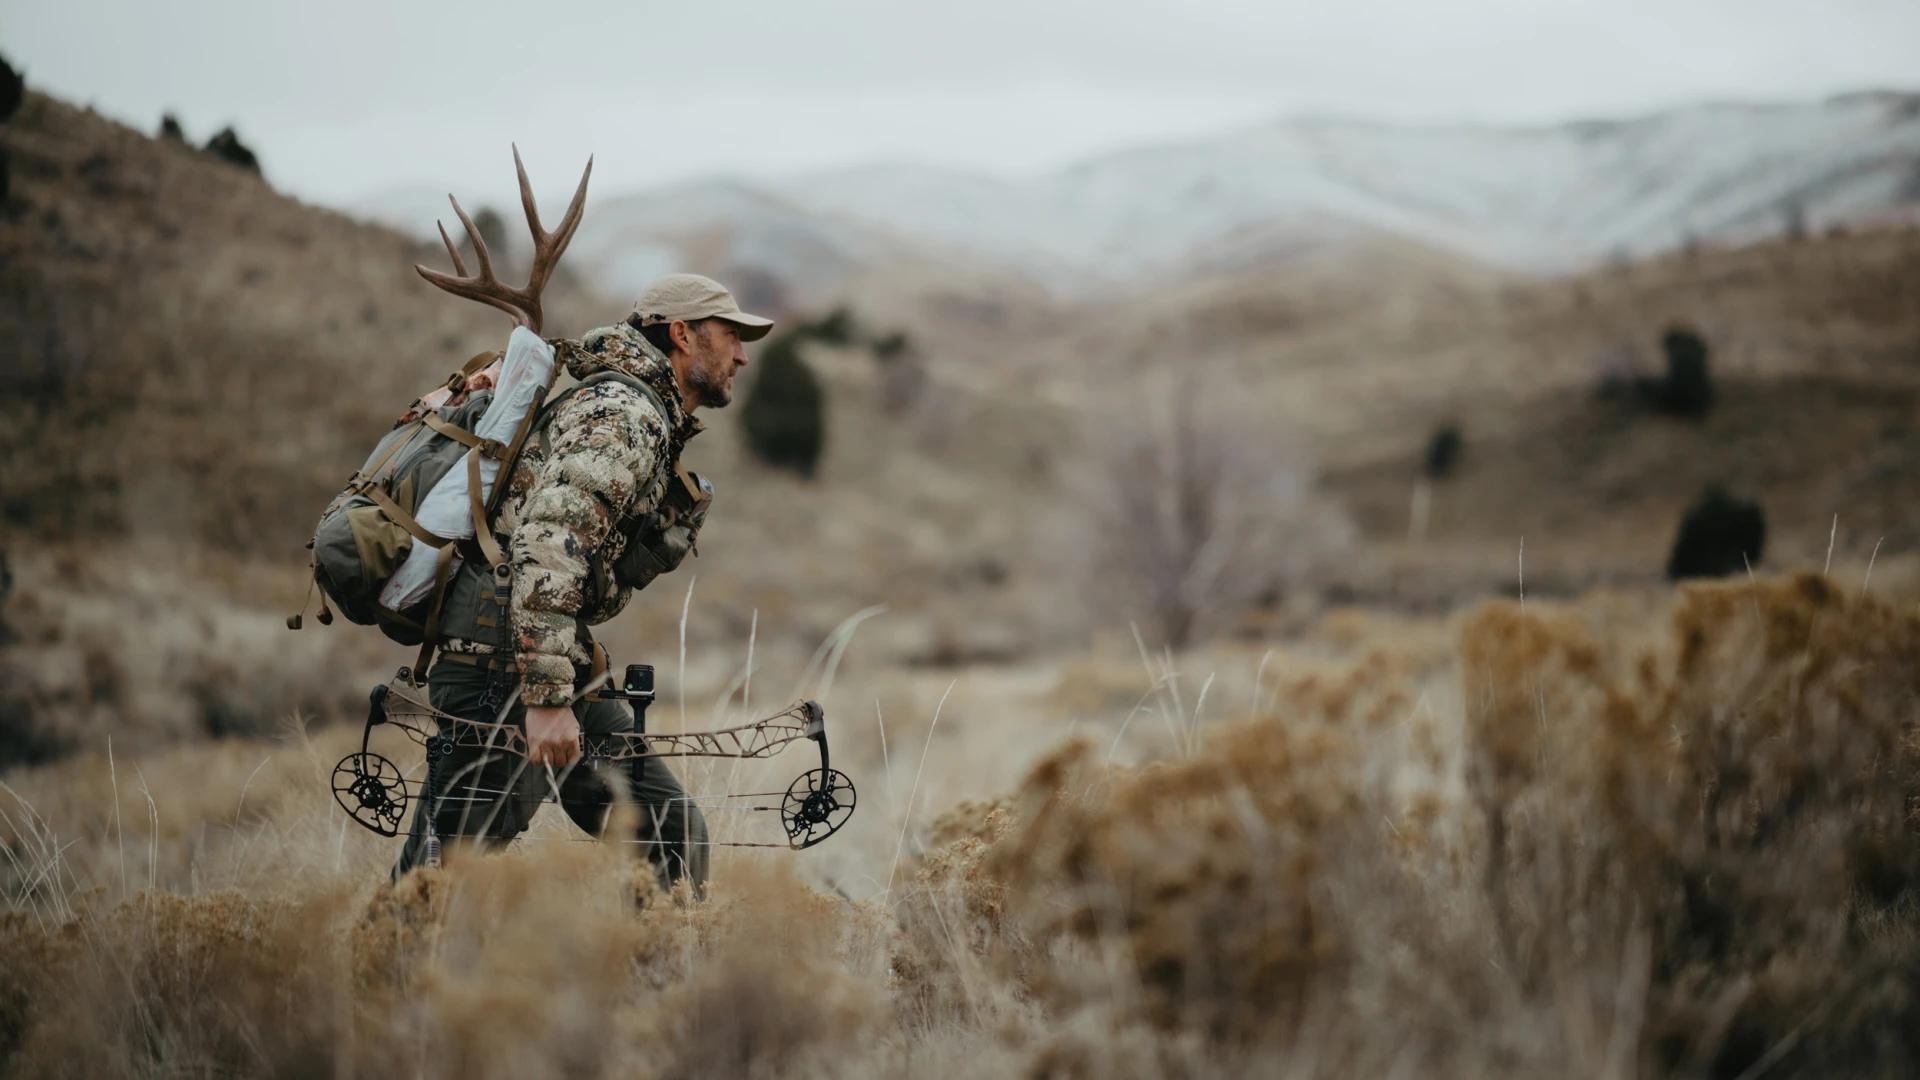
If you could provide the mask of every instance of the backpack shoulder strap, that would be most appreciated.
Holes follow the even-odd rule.
[[[497,571],[505,562],[504,550],[491,529],[491,520],[498,511],[510,484],[509,480],[530,435],[538,434],[543,454],[551,449],[551,439],[548,429],[559,404],[577,390],[604,381],[621,381],[643,394],[666,416],[666,410],[657,392],[644,381],[633,376],[611,370],[596,372],[585,379],[559,385],[557,368],[555,381],[538,391],[530,409],[510,442],[495,455],[501,462],[500,477],[483,506],[479,497],[478,456],[468,454],[469,489],[472,500],[471,516],[475,526],[475,541],[489,564]]]
[[[469,484],[476,543],[494,572],[496,600],[505,608],[510,577],[505,571],[506,557],[490,524],[511,484],[510,479],[529,437],[537,433],[543,453],[551,451],[550,423],[559,405],[576,391],[604,381],[620,381],[644,395],[664,416],[669,415],[657,391],[640,378],[612,370],[597,371],[586,378],[561,385],[562,375],[557,367],[555,380],[537,392],[529,412],[500,456],[501,466],[498,481],[483,507],[479,498],[478,454],[468,453]],[[436,570],[435,593],[424,640],[414,670],[426,672],[438,643],[441,608],[450,583],[445,555],[453,546],[448,545]]]
[[[638,391],[660,412],[663,419],[669,418],[670,414],[658,392],[644,380],[627,373],[604,369],[564,387],[556,388],[541,408],[535,423],[543,455],[551,451],[551,436],[549,430],[553,415],[563,401],[577,391],[601,382],[614,381],[622,383]]]

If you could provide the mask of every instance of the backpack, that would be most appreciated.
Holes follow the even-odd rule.
[[[461,399],[467,380],[501,355],[491,352],[477,355],[446,382],[456,404],[426,410],[417,399],[402,421],[382,437],[344,488],[327,504],[308,545],[311,550],[312,586],[321,593],[320,623],[332,623],[328,600],[352,623],[375,626],[399,644],[423,647],[416,670],[423,671],[438,637],[441,610],[448,591],[454,554],[486,564],[497,581],[505,575],[506,556],[491,528],[526,440],[537,433],[545,444],[548,424],[559,402],[575,390],[606,380],[620,381],[642,393],[664,415],[669,415],[655,390],[638,378],[616,371],[599,371],[553,395],[562,367],[556,364],[553,379],[539,391],[509,444],[479,438],[473,430],[493,399],[492,389],[483,389]],[[450,470],[463,464],[467,467],[474,537],[454,542],[427,531],[413,516],[422,500]],[[418,541],[440,551],[433,591],[402,611],[381,605],[381,592]],[[494,488],[484,503],[480,500],[479,458],[482,454],[501,463]],[[290,630],[302,627],[301,613],[286,620]]]

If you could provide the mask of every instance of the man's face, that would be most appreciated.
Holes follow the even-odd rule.
[[[713,318],[687,328],[686,355],[684,378],[695,404],[703,407],[720,408],[730,403],[734,376],[748,361],[736,326],[721,319]]]

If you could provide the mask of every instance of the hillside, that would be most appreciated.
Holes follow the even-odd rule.
[[[1524,277],[1382,232],[1103,298],[1067,296],[1030,277],[969,260],[830,265],[820,302],[845,303],[872,332],[907,331],[915,378],[894,382],[862,347],[811,351],[831,391],[831,432],[819,480],[807,484],[750,462],[729,413],[716,413],[689,458],[717,482],[720,503],[689,574],[648,595],[605,633],[617,656],[660,658],[685,632],[696,693],[726,686],[751,640],[760,659],[796,670],[845,617],[879,604],[887,613],[853,658],[880,668],[1055,657],[1143,618],[1138,598],[1111,587],[1094,552],[1117,526],[1102,492],[1118,480],[1116,439],[1155,429],[1171,400],[1193,388],[1235,414],[1241,452],[1311,497],[1291,510],[1305,530],[1266,567],[1286,584],[1249,589],[1271,606],[1242,631],[1296,627],[1342,596],[1391,607],[1447,607],[1511,587],[1523,536],[1535,592],[1656,582],[1679,512],[1710,482],[1760,500],[1770,516],[1769,567],[1823,562],[1836,513],[1841,560],[1904,559],[1914,538],[1904,510],[1920,495],[1909,417],[1920,369],[1920,237],[1887,228],[1746,246],[1697,246],[1682,254],[1555,278]],[[405,658],[368,631],[275,629],[300,600],[303,541],[314,514],[403,402],[472,353],[497,344],[498,317],[419,283],[410,263],[442,257],[422,243],[281,197],[254,176],[36,96],[7,133],[16,179],[4,234],[0,329],[27,345],[6,368],[4,517],[0,539],[18,583],[6,607],[11,710],[29,756],[55,751],[49,718],[132,711],[130,730],[192,731],[268,725],[292,706],[345,715],[352,697],[330,670],[375,671]],[[1673,422],[1597,396],[1608,379],[1659,373],[1658,335],[1684,322],[1709,340],[1723,406],[1699,426]],[[1467,447],[1458,473],[1430,491],[1425,532],[1410,541],[1411,503],[1427,438],[1443,423],[1459,424]],[[551,288],[553,330],[576,333],[625,309],[587,290],[605,283],[578,268]],[[745,197],[725,187],[703,195],[721,206]],[[148,614],[131,620],[116,606],[129,596]],[[615,215],[593,197],[586,221]]]
[[[1403,356],[1404,377],[1376,370],[1383,404],[1374,439],[1348,442],[1349,453],[1325,478],[1369,532],[1384,539],[1408,528],[1410,498],[1427,438],[1443,423],[1458,424],[1468,445],[1458,472],[1433,487],[1427,542],[1441,548],[1512,547],[1527,536],[1529,550],[1562,566],[1571,587],[1656,573],[1682,510],[1710,484],[1722,485],[1759,501],[1768,513],[1770,565],[1810,564],[1825,559],[1830,539],[1841,556],[1912,551],[1916,540],[1911,512],[1920,464],[1911,421],[1920,402],[1920,313],[1910,300],[1920,289],[1920,230],[1907,229],[1678,255],[1609,272],[1506,288],[1479,319],[1433,328]],[[1708,417],[1693,423],[1655,415],[1623,392],[1626,381],[1663,372],[1660,336],[1670,326],[1696,327],[1710,344],[1718,401]]]
[[[330,670],[348,662],[361,672],[401,663],[404,651],[357,627],[278,629],[302,598],[306,538],[319,511],[405,404],[476,352],[498,346],[506,326],[497,314],[441,294],[416,278],[411,264],[446,257],[429,246],[278,195],[255,175],[35,94],[5,132],[15,178],[0,243],[0,334],[18,346],[1,373],[1,543],[17,586],[6,602],[5,707],[22,754],[51,752],[50,729],[117,708],[133,713],[127,732],[275,725],[294,706],[344,714],[353,695]],[[873,359],[861,352],[817,358],[835,394],[823,481],[810,486],[745,460],[731,414],[716,414],[688,460],[716,478],[720,502],[691,573],[705,579],[689,638],[741,648],[753,627],[763,657],[806,656],[843,618],[872,603],[888,603],[896,619],[886,655],[909,658],[947,641],[1060,632],[1061,619],[1030,619],[1022,567],[965,605],[932,605],[929,587],[973,572],[981,552],[1017,548],[1026,514],[978,515],[993,490],[1013,492],[1046,410],[990,403],[934,374],[923,412],[903,418],[881,411]],[[686,576],[632,608],[608,639],[619,655],[660,657],[678,636]],[[625,314],[625,302],[601,299],[566,273],[550,287],[549,333],[577,333]],[[702,682],[727,679],[732,655],[695,674]],[[959,429],[989,435],[983,442],[945,442]],[[115,609],[134,600],[146,615]]]

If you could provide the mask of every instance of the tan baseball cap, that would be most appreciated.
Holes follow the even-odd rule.
[[[635,302],[634,311],[641,325],[657,325],[679,320],[688,321],[717,317],[738,327],[742,341],[756,341],[771,331],[773,320],[741,311],[733,295],[717,281],[706,276],[689,273],[678,273],[665,276],[651,283]]]

